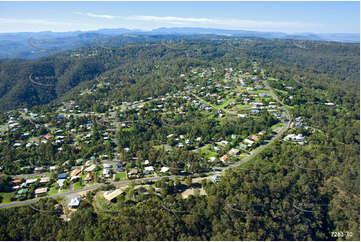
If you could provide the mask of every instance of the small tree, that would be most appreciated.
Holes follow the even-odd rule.
[[[186,179],[185,184],[189,187],[193,186],[192,185],[192,177],[190,176],[189,175]]]

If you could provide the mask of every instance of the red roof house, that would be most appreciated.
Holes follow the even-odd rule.
[[[82,171],[78,169],[76,169],[71,172],[71,177],[76,176]]]
[[[84,180],[86,181],[90,181],[93,180],[93,176],[92,173],[88,173]]]
[[[250,138],[256,141],[260,140],[259,139],[259,136],[253,135],[251,135]]]
[[[53,137],[54,136],[52,136],[48,134],[43,136],[45,139],[49,139]]]
[[[12,183],[17,184],[22,182],[22,179],[15,179],[17,180],[13,180]]]
[[[220,159],[222,162],[226,161],[229,157],[229,155],[225,155],[220,158]]]

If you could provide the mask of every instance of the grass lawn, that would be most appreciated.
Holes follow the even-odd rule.
[[[249,104],[238,104],[234,106],[233,105],[232,109],[237,110],[247,109],[251,108],[251,105]]]
[[[223,98],[225,99],[221,99],[224,101],[220,104],[217,104],[217,108],[222,108],[222,109],[226,106],[232,102],[235,102],[236,104],[236,99],[234,98]]]
[[[271,127],[272,132],[274,130],[275,130],[279,129],[283,127],[284,123],[280,122],[276,124]]]
[[[98,177],[98,178],[102,177],[103,174],[103,170],[101,168],[100,170],[96,172],[96,173]]]
[[[274,89],[274,91],[282,93],[287,95],[289,93],[287,91],[278,89]]]
[[[210,149],[210,145],[208,145],[197,151],[199,153],[203,156],[207,157],[209,159],[210,157],[217,156],[217,153],[211,150]]]
[[[75,183],[74,184],[74,190],[78,190],[84,188],[84,185],[81,185],[80,181],[79,181]]]
[[[68,191],[70,190],[67,188],[65,189],[61,189],[59,193],[69,192]]]
[[[287,109],[294,109],[296,107],[294,106],[285,105],[283,106]]]
[[[163,147],[163,145],[157,145],[152,147],[157,150],[161,150]]]
[[[248,156],[248,154],[244,153],[243,153],[239,155],[239,159],[241,160]]]
[[[122,128],[121,131],[126,132],[130,132],[134,130],[134,127],[130,127],[128,128]]]
[[[119,172],[115,174],[115,179],[124,180],[126,180],[127,179],[126,172]]]
[[[115,210],[116,211],[120,209],[113,203],[109,203],[101,194],[102,193],[98,193],[95,197],[94,202],[97,209],[100,213],[103,209],[103,211]]]
[[[58,193],[58,191],[59,189],[53,185],[48,192],[47,195],[50,195],[48,196]]]
[[[258,95],[260,93],[264,93],[269,95],[270,97],[270,94],[268,90],[269,89],[255,89],[257,90],[249,91],[250,94],[257,94]]]
[[[1,204],[6,204],[11,202],[10,199],[15,195],[16,191],[12,192],[5,193],[5,192],[0,193],[0,195],[2,198]]]

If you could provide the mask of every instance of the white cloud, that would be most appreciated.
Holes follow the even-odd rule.
[[[117,18],[117,16],[105,15],[99,14],[87,13],[87,16],[92,17],[99,18],[112,19]]]
[[[111,19],[119,18],[121,16],[116,16],[101,14],[96,14],[88,12],[89,13],[75,12],[76,14],[95,18]]]

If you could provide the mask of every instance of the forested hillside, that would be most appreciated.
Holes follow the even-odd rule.
[[[91,80],[97,76],[106,72],[108,76],[113,77],[118,82],[128,83],[127,88],[119,91],[131,92],[138,89],[141,81],[145,85],[151,85],[154,80],[168,78],[172,68],[168,68],[162,63],[178,63],[174,68],[185,62],[200,61],[217,63],[226,62],[232,63],[232,58],[239,59],[243,57],[256,59],[266,66],[270,64],[269,72],[277,75],[273,66],[278,65],[284,72],[291,73],[286,78],[297,78],[301,81],[307,78],[311,79],[313,84],[317,86],[332,85],[336,88],[341,86],[345,87],[339,93],[357,90],[355,87],[359,88],[359,46],[355,44],[348,44],[328,42],[284,40],[238,39],[232,38],[228,39],[216,37],[209,41],[203,36],[194,40],[164,41],[145,44],[132,44],[128,46],[114,47],[85,47],[74,51],[70,51],[30,61],[14,60],[1,60],[0,65],[0,106],[2,111],[21,106],[30,106],[48,103],[56,98],[61,97],[81,82]],[[115,37],[107,42],[102,42],[98,45],[124,45],[124,37],[119,43]],[[154,75],[152,79],[146,80],[140,76]],[[155,88],[141,90],[155,90],[159,88],[159,82]],[[154,73],[158,65],[162,69],[157,69],[157,77]]]
[[[154,149],[156,141],[164,143],[175,134],[189,134],[193,138],[201,135],[203,141],[219,140],[233,134],[248,136],[265,129],[263,125],[273,126],[277,120],[262,113],[253,120],[226,116],[220,121],[220,113],[203,118],[204,111],[182,103],[187,97],[180,95],[186,86],[197,86],[190,74],[200,75],[197,68],[213,76],[201,79],[201,83],[206,83],[214,79],[225,79],[231,68],[247,71],[255,80],[259,79],[270,85],[281,101],[281,106],[290,111],[292,121],[300,126],[292,126],[292,132],[307,136],[307,142],[300,144],[286,141],[283,136],[275,141],[242,166],[228,169],[222,175],[219,182],[202,180],[193,185],[190,176],[165,178],[149,184],[155,187],[137,188],[133,183],[105,209],[100,209],[96,195],[99,190],[111,190],[112,185],[88,193],[76,211],[72,212],[69,221],[60,216],[55,209],[56,200],[48,199],[35,203],[41,210],[26,206],[0,209],[0,240],[338,240],[360,240],[360,234],[360,114],[360,61],[359,45],[317,41],[271,40],[252,38],[223,38],[214,36],[207,39],[177,40],[152,43],[139,43],[118,47],[86,47],[30,61],[20,60],[3,60],[0,65],[0,105],[3,110],[8,110],[16,107],[38,105],[31,110],[41,113],[54,112],[63,101],[72,101],[78,105],[80,110],[103,113],[110,112],[110,101],[126,107],[123,114],[111,110],[124,125],[123,129],[118,128],[116,138],[118,147],[128,147],[126,162],[137,156],[137,164],[144,160],[171,161],[175,169],[185,167],[189,160],[189,171],[198,170],[197,179],[208,165],[197,161],[199,156],[176,149],[170,155],[163,149]],[[128,103],[165,95],[169,92],[177,94],[170,98],[178,112],[169,112],[169,123],[164,125],[157,109],[133,110]],[[80,154],[87,159],[105,145],[100,138],[105,129],[100,129],[95,118],[88,122],[84,119],[84,127],[90,123],[96,124],[91,129],[96,131],[89,145],[73,152],[55,151],[49,159],[53,162],[57,154],[63,153],[59,160],[75,160],[74,156]],[[196,193],[184,200],[177,191],[182,186],[181,181],[192,187],[202,187],[207,195]],[[4,144],[1,153],[5,161],[27,157],[29,151],[20,152],[21,148],[10,151]],[[65,123],[55,115],[46,115],[46,123],[57,122],[65,127]],[[0,184],[5,191],[8,180],[4,178]],[[339,236],[333,232],[344,232],[346,236]],[[72,125],[81,121],[71,118]],[[179,111],[187,111],[185,116],[180,116]],[[133,121],[139,121],[133,125],[128,125]],[[114,148],[108,145],[109,152]],[[216,90],[216,85],[209,88]],[[16,139],[10,136],[7,140]]]

